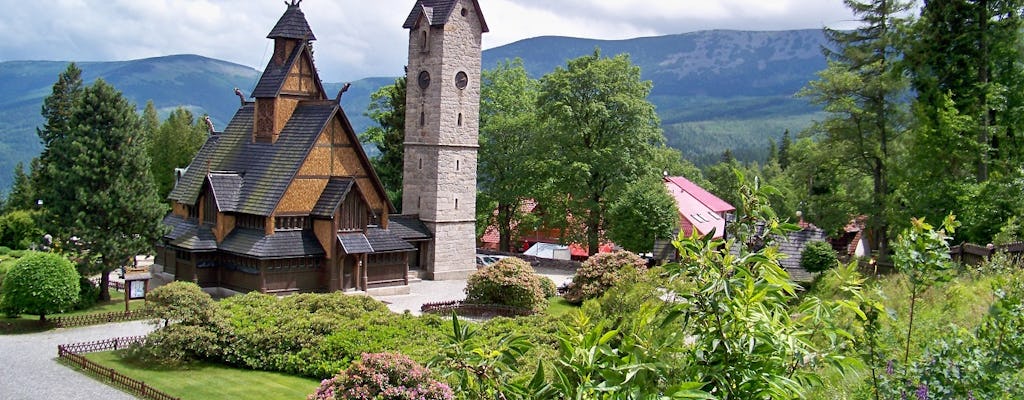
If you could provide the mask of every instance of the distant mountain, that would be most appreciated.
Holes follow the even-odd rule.
[[[538,78],[573,58],[589,54],[599,47],[604,55],[629,53],[633,62],[641,67],[643,78],[655,82],[650,100],[657,106],[669,144],[683,151],[685,156],[701,165],[712,162],[728,147],[743,161],[763,158],[769,137],[778,138],[786,128],[795,133],[806,126],[818,110],[791,96],[826,66],[819,50],[825,41],[820,29],[771,32],[713,31],[612,41],[558,37],[538,37],[483,51],[483,68],[491,68],[502,60],[520,57],[531,75]],[[218,127],[223,127],[239,106],[232,90],[237,86],[247,93],[256,85],[260,72],[249,67],[194,55],[179,55],[118,62],[79,62],[86,83],[100,77],[118,88],[141,109],[150,98],[164,115],[177,106],[188,106],[197,116],[208,113]],[[41,151],[34,129],[41,123],[40,108],[58,74],[66,68],[67,62],[43,61],[0,61],[0,191],[9,187],[14,164],[29,160]],[[373,91],[394,81],[393,76],[356,80],[341,101],[355,129],[361,132],[372,123],[364,114]],[[324,83],[331,97],[341,88],[342,83]]]

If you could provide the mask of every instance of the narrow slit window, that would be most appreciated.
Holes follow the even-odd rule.
[[[457,120],[457,124],[458,126],[462,126],[463,122],[463,117],[462,113],[459,113],[458,116]]]
[[[458,204],[458,200],[456,197],[454,200],[455,209],[458,209],[459,208]]]
[[[421,110],[419,122],[420,126],[424,126],[425,124],[425,112],[422,112]]]
[[[421,169],[422,169],[422,159],[421,157],[418,161],[418,168]]]
[[[460,160],[456,160],[456,171],[459,171],[460,167]]]

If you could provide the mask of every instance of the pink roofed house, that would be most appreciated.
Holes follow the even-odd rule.
[[[727,214],[735,211],[735,207],[683,177],[671,177],[667,176],[663,178],[667,190],[676,202],[680,218],[680,230],[689,237],[695,229],[699,235],[705,235],[714,230],[714,238],[721,238],[724,233]]]

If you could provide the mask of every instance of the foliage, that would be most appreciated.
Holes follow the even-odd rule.
[[[200,119],[195,119],[190,111],[182,107],[173,110],[158,128],[153,131],[152,120],[148,110],[151,103],[147,103],[147,110],[143,116],[143,124],[134,135],[143,141],[143,147],[151,160],[149,166],[151,175],[156,185],[157,195],[160,199],[166,199],[173,188],[176,181],[174,169],[187,167],[203,144],[207,141],[208,129],[204,122]]]
[[[666,239],[671,238],[673,229],[678,228],[679,212],[675,200],[667,191],[661,179],[646,179],[629,185],[622,195],[613,202],[608,211],[608,233],[609,239],[627,250],[639,253],[650,252],[653,248],[655,239]]]
[[[332,379],[324,380],[319,389],[307,398],[311,400],[362,399],[399,400],[405,399],[448,400],[453,398],[452,390],[446,385],[431,378],[431,372],[403,354],[395,353],[364,353],[359,361],[355,362]]]
[[[905,14],[913,4],[905,0],[879,1],[844,0],[847,7],[860,18],[861,26],[853,31],[826,29],[826,35],[837,50],[826,52],[830,59],[828,67],[819,73],[819,80],[810,82],[800,95],[811,98],[812,103],[823,106],[828,115],[825,120],[815,124],[811,129],[829,149],[828,154],[840,172],[840,180],[870,180],[870,197],[866,203],[857,205],[858,213],[869,215],[868,228],[872,241],[871,246],[883,255],[887,254],[889,201],[887,197],[892,191],[892,166],[897,140],[904,132],[908,123],[902,101],[907,91],[908,83],[897,63],[900,56],[895,47],[900,39],[901,28],[907,25]]]
[[[537,181],[527,178],[537,175],[537,158],[544,154],[545,138],[541,133],[546,131],[538,121],[537,113],[538,81],[529,77],[519,58],[499,64],[482,74],[478,176],[480,195],[478,202],[478,226],[495,226],[499,234],[499,251],[509,251],[513,239],[520,233],[514,228],[530,226],[521,206],[529,199],[535,197]]]
[[[950,259],[949,248],[947,233],[952,234],[958,224],[953,215],[949,215],[942,223],[942,229],[938,230],[923,220],[911,220],[912,227],[899,235],[894,246],[895,250],[894,261],[900,272],[906,275],[910,283],[909,293],[911,303],[906,338],[906,346],[903,361],[905,365],[909,361],[910,351],[910,344],[914,325],[914,311],[916,300],[923,290],[938,282],[948,281],[952,275],[954,266]]]
[[[79,276],[79,293],[78,300],[73,307],[74,310],[85,310],[94,306],[97,302],[100,291],[98,287],[89,278]]]
[[[516,372],[519,360],[532,346],[525,336],[510,332],[503,334],[494,344],[489,344],[481,335],[480,328],[468,323],[461,322],[453,311],[451,332],[446,335],[447,343],[442,350],[430,361],[429,366],[439,368],[443,376],[452,382],[460,399],[505,398],[516,390],[509,378]]]
[[[822,241],[815,241],[808,244],[801,253],[800,266],[809,272],[821,272],[835,267],[838,262],[837,256],[835,251],[829,243]]]
[[[557,286],[548,276],[537,275],[545,298],[549,299],[557,295]]]
[[[918,120],[924,130],[914,136],[928,135],[930,130],[940,135],[931,139],[948,142],[953,145],[942,150],[948,167],[943,169],[953,185],[987,182],[991,173],[1005,172],[1018,166],[1024,153],[1020,143],[1013,138],[1024,126],[1019,111],[1024,105],[1024,68],[1017,61],[1022,58],[1021,17],[1024,2],[1017,0],[1000,1],[974,1],[964,2],[928,1],[921,9],[921,16],[913,26],[912,35],[907,44],[905,63],[913,84],[915,95],[914,104],[920,111]],[[944,120],[951,109],[964,118],[966,123],[948,128]],[[943,208],[942,212],[963,213],[961,208],[972,204],[958,199],[956,208]],[[928,149],[910,149],[914,158],[923,159],[929,157]]]
[[[613,285],[637,272],[643,272],[646,268],[646,262],[634,253],[623,251],[618,251],[613,253],[600,253],[592,256],[579,267],[574,276],[573,281],[564,297],[567,301],[577,304],[581,303],[585,300],[599,297]]]
[[[200,360],[218,353],[218,347],[224,344],[224,338],[216,334],[226,331],[226,320],[210,297],[193,282],[176,281],[150,291],[147,295],[147,308],[156,318],[153,322],[158,328],[148,336],[144,345],[135,347],[132,352],[132,357],[147,362],[172,365]]]
[[[14,210],[0,216],[0,244],[16,249],[29,249],[33,244],[42,241],[43,232],[37,224],[37,218],[39,218],[39,212],[35,211]]]
[[[538,275],[534,272],[530,264],[523,260],[515,257],[506,257],[493,264],[474,273],[467,279],[466,294],[466,302],[480,304],[497,304],[541,311],[547,305],[543,287]]]
[[[63,312],[70,309],[78,301],[79,287],[78,282],[79,276],[72,263],[62,256],[52,253],[30,252],[19,259],[13,264],[4,279],[2,284],[0,305],[7,314],[15,315],[25,313],[40,316],[40,320],[45,320],[45,315]]]
[[[609,58],[602,57],[598,49],[593,54],[572,60],[541,79],[538,99],[540,119],[549,129],[545,134],[546,144],[538,181],[550,183],[545,204],[557,204],[555,197],[566,205],[568,213],[581,222],[590,254],[597,252],[601,232],[605,227],[609,200],[617,198],[629,183],[659,174],[654,164],[656,149],[663,147],[664,139],[654,107],[647,99],[652,87],[651,81],[642,81],[639,68],[624,54]]]
[[[34,178],[35,170],[31,170],[29,174],[25,172],[24,163],[20,162],[14,168],[13,184],[4,201],[0,202],[0,210],[6,213],[16,210],[32,210],[38,207],[36,202],[38,198],[35,193]],[[32,163],[35,164],[35,159]]]
[[[401,213],[402,201],[402,182],[404,157],[406,90],[406,77],[402,76],[396,79],[393,84],[379,88],[370,97],[371,101],[365,114],[377,124],[368,128],[358,136],[361,142],[375,144],[380,154],[370,160],[392,203]]]
[[[38,185],[61,190],[50,190],[40,193],[46,209],[45,226],[65,243],[70,243],[70,238],[78,237],[79,251],[87,249],[100,260],[94,271],[101,274],[101,300],[110,299],[107,284],[109,272],[125,263],[129,258],[150,248],[163,231],[160,221],[164,213],[150,174],[150,160],[142,146],[141,127],[134,107],[115,88],[98,79],[93,85],[83,90],[70,116],[69,129],[50,141],[41,160],[43,182]]]

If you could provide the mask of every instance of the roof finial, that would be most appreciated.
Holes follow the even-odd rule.
[[[285,4],[290,7],[294,7],[299,6],[302,0],[290,0],[290,4],[289,1],[285,1]]]
[[[216,135],[216,131],[212,120],[209,115],[204,116],[204,120],[207,125],[209,135]]]
[[[245,97],[241,90],[235,86],[234,91],[235,95],[239,97],[242,106],[246,105],[245,104]]]
[[[348,91],[351,85],[351,83],[345,83],[341,89],[339,91],[334,101],[340,104],[341,99],[343,94]]]

